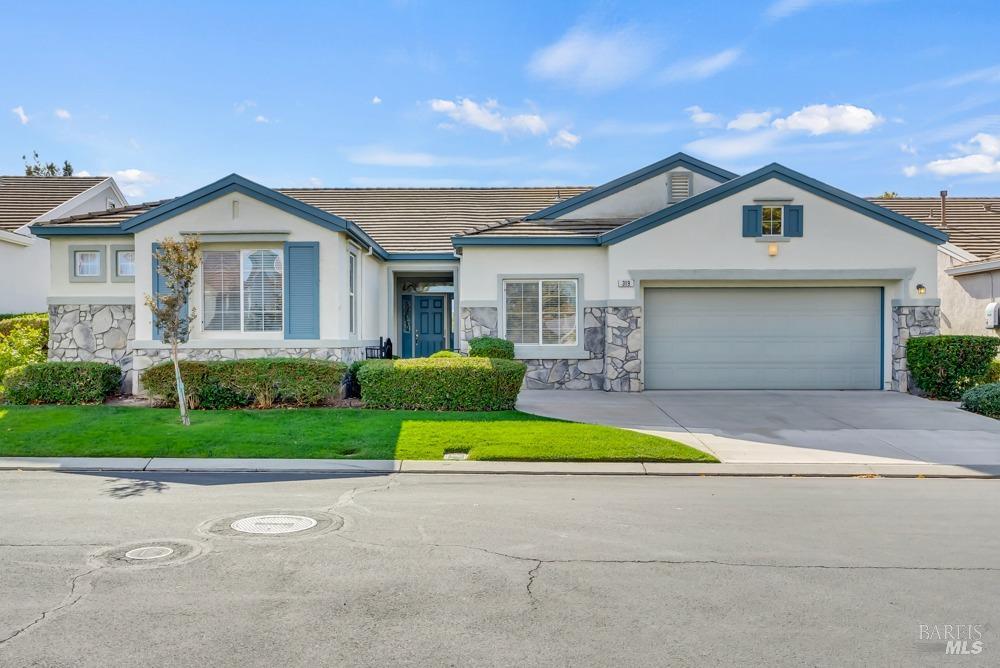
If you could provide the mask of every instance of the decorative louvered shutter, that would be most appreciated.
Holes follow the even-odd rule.
[[[803,237],[803,205],[786,205],[784,208],[784,236],[791,237]]]
[[[285,247],[285,339],[319,339],[319,242],[286,242]]]
[[[742,236],[746,237],[758,237],[762,236],[762,207],[758,205],[743,206]]]

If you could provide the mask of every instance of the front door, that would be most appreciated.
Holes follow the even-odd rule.
[[[415,296],[415,308],[414,357],[426,357],[445,348],[446,335],[444,322],[445,296]]]

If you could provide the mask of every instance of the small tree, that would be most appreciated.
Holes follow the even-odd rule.
[[[898,193],[894,191],[884,191],[879,197],[883,199],[894,199],[898,197]]]
[[[22,160],[24,160],[24,170],[25,176],[42,177],[67,176],[72,176],[74,172],[74,168],[68,160],[64,162],[61,170],[52,162],[42,164],[39,155],[37,151],[32,151],[32,158],[33,162],[29,162],[27,156],[22,155]]]
[[[146,294],[145,302],[152,314],[154,323],[160,329],[161,341],[170,344],[181,420],[183,425],[190,426],[185,392],[179,364],[178,346],[188,340],[190,325],[196,317],[195,309],[188,309],[189,297],[200,261],[200,241],[195,237],[187,237],[179,241],[168,237],[159,243],[159,248],[154,252],[163,289],[154,296]]]

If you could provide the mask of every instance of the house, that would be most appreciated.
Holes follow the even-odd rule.
[[[122,206],[127,202],[112,178],[106,177],[48,177],[0,176],[0,284],[4,285],[0,293],[0,313],[42,312],[46,310],[46,300],[49,290],[49,245],[47,241],[30,233],[29,225],[35,222]]]
[[[871,199],[875,203],[948,233],[950,241],[938,247],[938,288],[941,301],[941,332],[948,334],[967,334],[1000,336],[1000,328],[987,328],[985,321],[985,312],[988,304],[1000,302],[1000,198],[976,197],[948,197],[944,191],[941,197],[896,197],[888,199]]]
[[[51,242],[50,356],[55,359],[116,360],[126,371],[141,370],[168,357],[143,298],[160,287],[153,253],[160,239],[197,234],[203,243],[202,270],[190,300],[198,318],[182,353],[191,360],[290,355],[353,361],[382,337],[391,338],[399,356],[424,356],[442,348],[464,348],[473,336],[494,335],[514,341],[517,356],[528,363],[528,387],[618,391],[707,388],[770,389],[908,389],[903,351],[908,337],[939,332],[936,253],[948,234],[774,163],[741,176],[680,153],[594,188],[336,189],[270,189],[234,174],[170,201],[35,223],[31,231]]]

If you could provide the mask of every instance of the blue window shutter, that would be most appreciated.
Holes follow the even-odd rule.
[[[151,289],[153,300],[158,306],[159,302],[159,296],[162,290],[162,278],[159,273],[158,268],[158,262],[156,254],[159,249],[159,244],[153,242],[151,252],[152,280]],[[157,341],[161,340],[161,332],[156,319],[154,315],[152,322],[152,338]]]
[[[762,207],[758,205],[748,205],[743,207],[743,222],[742,233],[744,237],[758,237],[762,236]]]
[[[285,242],[285,339],[319,339],[319,242]]]
[[[784,208],[784,236],[791,237],[803,237],[803,205],[786,205]]]

